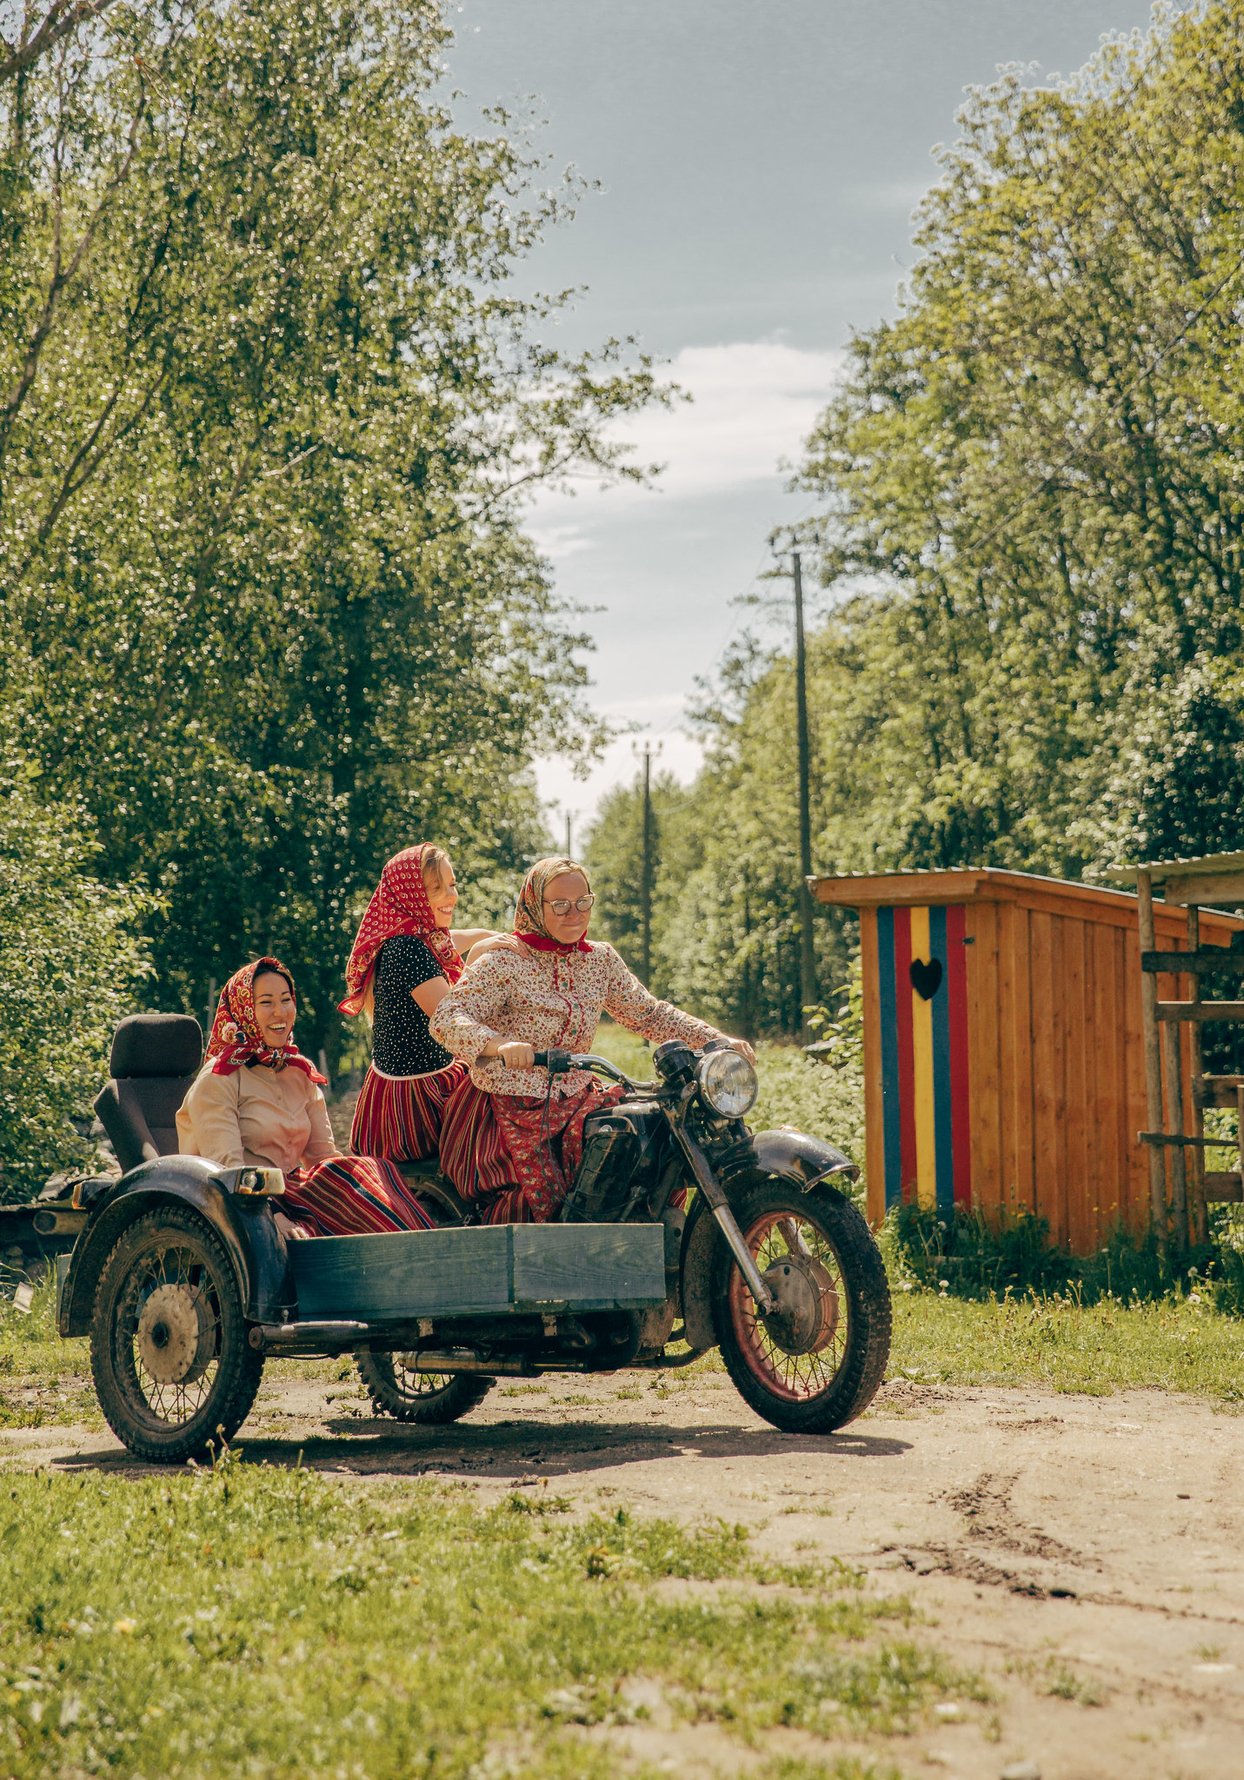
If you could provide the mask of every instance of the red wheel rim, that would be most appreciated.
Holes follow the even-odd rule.
[[[740,1353],[748,1368],[770,1394],[792,1404],[808,1402],[823,1394],[832,1384],[842,1364],[848,1336],[848,1299],[836,1251],[820,1227],[802,1212],[766,1212],[744,1234],[761,1273],[791,1257],[812,1261],[825,1271],[836,1300],[834,1324],[814,1351],[790,1352],[782,1347],[767,1328],[736,1264],[731,1266],[727,1300],[731,1323]]]

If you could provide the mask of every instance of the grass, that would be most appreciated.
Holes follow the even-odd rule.
[[[1013,1295],[998,1301],[965,1301],[913,1287],[905,1291],[895,1291],[895,1332],[889,1375],[954,1385],[1006,1385],[1106,1396],[1120,1390],[1147,1388],[1190,1393],[1230,1409],[1244,1409],[1244,1321],[1219,1314],[1197,1293],[1126,1304],[1107,1298],[1086,1306],[1070,1296]]]
[[[554,1498],[535,1511],[524,1497],[483,1512],[458,1493],[423,1485],[366,1494],[310,1473],[249,1466],[231,1454],[216,1469],[134,1480],[10,1472],[0,1477],[0,1538],[10,1564],[0,1608],[0,1772],[20,1780],[72,1774],[327,1775],[475,1780],[486,1774],[592,1780],[621,1771],[619,1734],[658,1705],[677,1724],[714,1723],[755,1754],[755,1772],[770,1780],[891,1774],[843,1752],[843,1741],[903,1735],[929,1722],[939,1700],[983,1700],[981,1683],[945,1664],[903,1598],[880,1599],[841,1564],[789,1572],[754,1560],[743,1530],[717,1523],[694,1530],[626,1514],[571,1521]],[[780,1758],[783,1727],[831,1740],[819,1761]]]

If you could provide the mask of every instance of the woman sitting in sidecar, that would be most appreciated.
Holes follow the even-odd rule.
[[[249,1164],[279,1168],[286,1178],[280,1209],[288,1234],[305,1237],[375,1233],[431,1227],[431,1221],[391,1161],[342,1154],[335,1143],[322,1090],[323,1078],[292,1040],[296,1001],[292,976],[276,958],[264,957],[245,965],[230,978],[221,993],[202,1069],[176,1115],[179,1151],[234,1168]]]
[[[428,1022],[433,1038],[472,1067],[470,1079],[455,1090],[445,1114],[440,1147],[441,1167],[465,1199],[479,1200],[483,1222],[545,1222],[559,1213],[582,1155],[585,1118],[617,1098],[621,1090],[578,1070],[551,1080],[546,1069],[533,1067],[536,1047],[589,1052],[602,1012],[653,1042],[679,1039],[697,1049],[726,1035],[650,994],[610,944],[586,940],[594,898],[584,869],[566,857],[540,859],[529,871],[518,897],[513,944],[488,951],[438,1002]],[[728,1038],[750,1057],[750,1047]]]

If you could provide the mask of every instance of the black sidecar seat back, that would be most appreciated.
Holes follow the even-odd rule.
[[[178,1153],[175,1116],[200,1066],[203,1047],[202,1029],[193,1015],[147,1013],[125,1017],[116,1028],[110,1054],[110,1080],[93,1103],[124,1173],[159,1156]]]

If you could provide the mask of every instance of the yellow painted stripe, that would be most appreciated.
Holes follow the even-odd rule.
[[[918,1203],[929,1208],[936,1208],[936,1169],[932,1007],[913,987],[911,991],[913,1012],[914,1098]],[[918,959],[928,962],[930,958],[930,925],[928,909],[912,907],[911,912],[911,949],[913,962]]]

